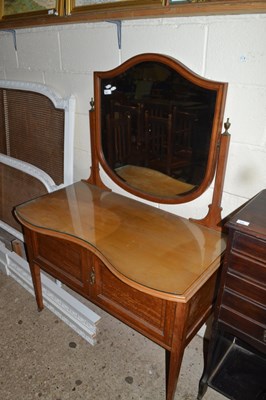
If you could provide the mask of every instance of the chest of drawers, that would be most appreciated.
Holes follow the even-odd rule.
[[[265,382],[266,370],[266,255],[266,190],[263,190],[235,214],[226,224],[229,233],[219,293],[215,311],[215,315],[205,371],[200,382],[198,399],[202,398],[208,385],[221,392],[231,399],[236,400],[266,400],[266,386]]]

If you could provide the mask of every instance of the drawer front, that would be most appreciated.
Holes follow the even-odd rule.
[[[266,265],[260,262],[257,262],[248,258],[243,255],[233,253],[231,255],[229,264],[228,271],[232,273],[243,277],[256,283],[262,287],[266,287]]]
[[[240,232],[236,231],[233,238],[232,245],[232,249],[236,251],[247,255],[250,257],[256,259],[254,260],[259,260],[265,263],[266,257],[266,242],[263,240],[255,238]]]
[[[241,333],[262,343],[265,344],[266,320],[266,310],[265,306],[253,302],[248,299],[226,289],[223,294],[222,301],[222,306],[221,304],[218,320],[222,322]]]
[[[54,277],[64,283],[74,288],[83,288],[88,285],[89,268],[91,268],[92,260],[92,254],[78,245],[64,240],[44,235],[38,234],[38,240],[35,241],[34,250],[34,261],[38,263],[42,269],[49,273]]]
[[[222,306],[227,308],[239,314],[243,315],[244,318],[252,320],[256,323],[260,324],[266,328],[266,310],[265,306],[263,306],[248,300],[248,299],[240,296],[228,290],[225,290],[223,296],[222,302]]]
[[[173,321],[175,308],[175,304],[171,302],[151,296],[131,287],[120,280],[105,267],[97,258],[95,264],[95,282],[91,291],[94,302],[115,316],[119,318],[134,328],[148,336],[152,336],[153,340],[157,338],[157,342],[168,345],[171,339],[169,335],[170,330],[169,328]]]
[[[253,320],[251,320],[242,315],[237,313],[233,310],[222,306],[220,310],[218,321],[220,325],[225,326],[227,331],[231,331],[235,335],[240,338],[241,338],[256,347],[260,351],[266,353],[266,328],[265,324],[261,325],[257,323]]]
[[[226,284],[226,289],[229,289],[239,295],[244,297],[265,307],[266,299],[266,288],[261,286],[254,282],[243,277],[238,276],[229,272],[226,277],[225,286]]]

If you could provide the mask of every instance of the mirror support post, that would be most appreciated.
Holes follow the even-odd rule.
[[[222,223],[222,219],[221,215],[222,209],[221,205],[224,183],[225,174],[230,142],[230,135],[229,131],[230,125],[229,119],[224,123],[225,131],[222,133],[219,145],[219,151],[218,160],[213,195],[212,199],[212,203],[208,206],[209,208],[208,214],[201,220],[193,219],[189,219],[192,221],[197,223],[219,231],[223,230]]]
[[[91,154],[92,158],[91,163],[91,173],[87,181],[89,183],[97,186],[107,190],[111,190],[105,186],[102,181],[100,175],[99,161],[98,161],[96,145],[95,124],[95,117],[94,102],[92,98],[90,103],[91,107],[91,108],[89,112],[90,128],[90,134],[91,144],[90,142],[91,150]]]

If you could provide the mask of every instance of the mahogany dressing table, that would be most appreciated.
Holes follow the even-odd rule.
[[[229,139],[228,131],[222,135],[219,131],[221,127],[226,90],[226,84],[209,81],[199,77],[174,60],[161,55],[149,54],[135,57],[116,69],[105,73],[95,73],[95,108],[90,111],[92,155],[92,169],[90,178],[18,206],[15,211],[17,218],[23,226],[26,246],[39,311],[43,308],[40,270],[44,270],[55,278],[161,346],[166,350],[166,400],[173,400],[183,355],[186,346],[211,314],[216,296],[221,262],[226,245],[226,240],[221,230],[221,199]],[[133,163],[133,153],[138,149],[143,154],[135,159],[135,164],[140,170],[150,168],[149,158],[142,161],[147,148],[140,138],[136,147],[136,129],[131,135],[130,144],[132,148],[127,160],[122,163],[121,154],[111,154],[104,148],[103,132],[106,126],[102,116],[113,109],[114,102],[101,106],[101,94],[113,93],[106,81],[113,87],[119,87],[120,82],[111,82],[122,73],[124,82],[131,69],[139,77],[138,65],[148,67],[160,65],[157,78],[156,94],[171,70],[184,80],[182,87],[191,90],[193,85],[200,88],[196,96],[187,96],[183,106],[186,113],[191,113],[202,126],[204,116],[211,115],[212,120],[205,125],[206,143],[201,144],[202,153],[196,152],[196,160],[187,163],[172,175],[170,179],[179,179],[189,191],[173,196],[165,191],[165,195],[154,193],[155,187],[146,193],[119,178],[115,171],[119,163],[119,168]],[[100,165],[114,181],[129,192],[145,199],[165,203],[180,203],[194,199],[204,192],[215,175],[213,199],[206,217],[201,221],[189,220],[110,191],[101,181]],[[140,119],[134,107],[132,113],[123,114],[124,121],[132,118],[132,133]],[[117,126],[112,135],[116,143],[112,151],[122,148],[119,140],[125,139],[119,133]],[[108,163],[108,155],[117,158],[112,168]],[[210,93],[214,104],[203,104]],[[206,149],[207,142],[208,152],[204,160],[200,161]],[[114,119],[119,120],[120,116],[117,108]],[[116,102],[121,103],[122,96],[116,96]],[[186,104],[195,104],[191,112]],[[104,75],[104,90],[100,87]],[[170,98],[177,105],[179,100]],[[128,103],[130,95],[123,101]],[[183,147],[182,155],[188,150]],[[130,87],[128,80],[124,86]],[[160,168],[160,174],[166,173]],[[143,128],[138,124],[138,131]],[[190,128],[190,135],[195,134]]]

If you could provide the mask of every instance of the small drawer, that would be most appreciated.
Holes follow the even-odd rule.
[[[228,271],[236,275],[244,277],[257,283],[259,286],[266,287],[266,265],[262,263],[259,263],[244,256],[238,254],[232,253],[230,259],[229,268],[228,266]]]
[[[264,288],[260,285],[244,278],[236,275],[230,272],[227,273],[225,284],[225,289],[229,289],[234,292],[251,300],[262,305],[263,306],[265,306],[266,296],[266,288]],[[266,320],[266,315],[265,318]]]
[[[259,324],[255,321],[249,319],[242,315],[235,312],[235,311],[228,308],[223,305],[220,309],[218,320],[219,323],[226,326],[226,330],[231,332],[251,344],[255,345],[261,351],[266,352],[266,326]]]
[[[240,296],[226,289],[223,294],[222,302],[222,306],[232,310],[232,311],[243,315],[244,318],[252,320],[256,323],[260,324],[266,328],[266,310],[265,306],[250,301],[246,298]]]
[[[54,277],[64,283],[75,288],[82,288],[87,284],[89,273],[89,269],[92,263],[92,257],[91,253],[82,248],[78,245],[65,240],[47,236],[47,235],[38,234],[38,240],[35,241],[34,252],[34,261],[38,263],[42,269],[49,273]]]
[[[261,261],[265,263],[266,257],[266,243],[264,240],[258,239],[243,233],[236,231],[233,238],[232,244],[232,248],[234,251],[239,252],[245,254],[249,257]]]
[[[126,284],[116,277],[101,261],[97,260],[95,263],[95,278],[92,283],[91,292],[93,301],[100,306],[113,315],[117,317],[139,331],[155,339],[160,343],[168,344],[171,342],[172,326],[175,310],[175,303],[164,300],[140,291]]]

